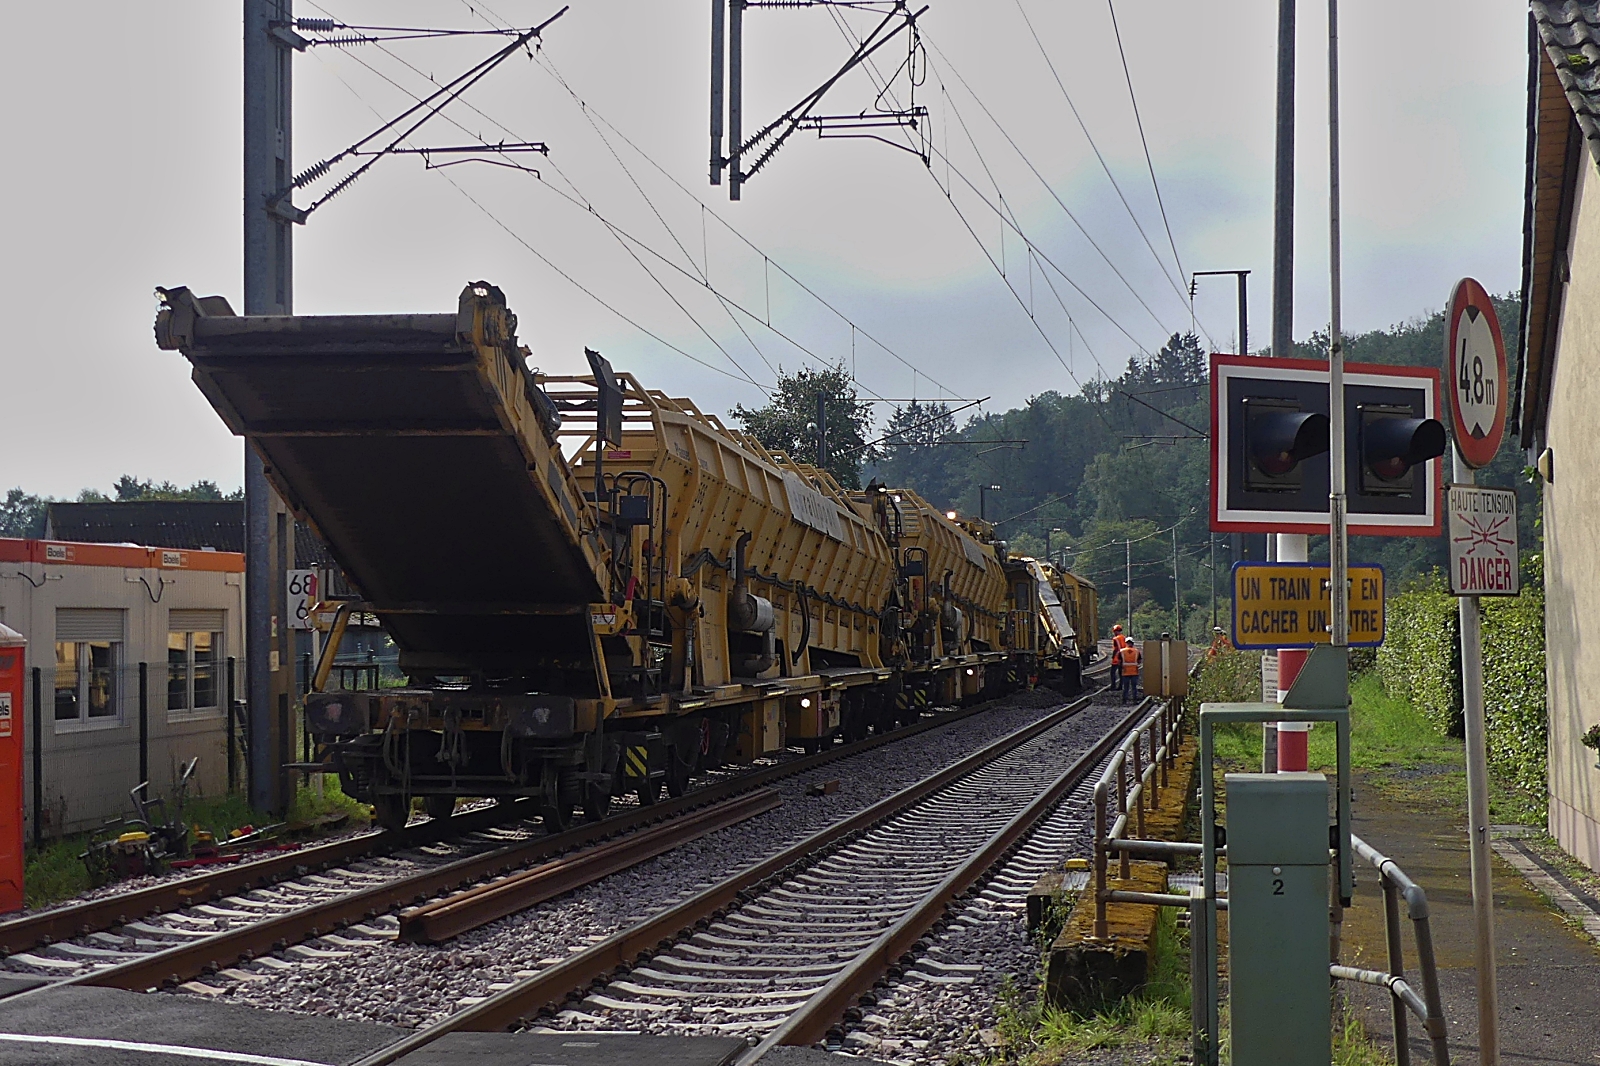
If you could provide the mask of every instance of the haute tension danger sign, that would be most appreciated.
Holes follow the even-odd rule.
[[[1450,575],[1452,593],[1459,596],[1516,596],[1520,592],[1516,495],[1514,491],[1455,484],[1448,491]]]

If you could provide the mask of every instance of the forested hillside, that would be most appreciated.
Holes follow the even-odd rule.
[[[1209,424],[1208,360],[1194,335],[1176,335],[1149,359],[1132,359],[1116,380],[1095,380],[1079,396],[1044,391],[1019,409],[969,418],[958,428],[937,404],[907,405],[897,410],[888,430],[922,427],[890,440],[864,475],[915,488],[941,505],[977,514],[980,484],[1001,486],[987,492],[987,512],[1015,551],[1044,556],[1046,549],[1100,586],[1104,626],[1127,615],[1124,578],[1131,555],[1133,620],[1137,635],[1173,628],[1180,612],[1185,635],[1205,640],[1212,623],[1212,582],[1216,574],[1217,616],[1226,627],[1228,574],[1235,539],[1208,531]],[[1346,339],[1350,361],[1437,367],[1443,360],[1443,313]],[[1444,538],[1362,537],[1352,540],[1351,561],[1382,564],[1393,590],[1446,562]],[[1480,483],[1519,488],[1523,551],[1538,550],[1538,489],[1523,476],[1524,457],[1509,439],[1493,466],[1479,474]],[[1515,299],[1499,299],[1498,309],[1514,365],[1519,307]],[[1315,335],[1297,348],[1299,357],[1326,359],[1326,335]],[[1326,538],[1312,538],[1312,558],[1326,558]]]

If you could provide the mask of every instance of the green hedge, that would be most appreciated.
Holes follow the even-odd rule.
[[[1457,604],[1436,571],[1428,583],[1389,598],[1384,643],[1377,651],[1377,671],[1387,695],[1407,700],[1445,735],[1461,736],[1462,717],[1459,678],[1460,669]]]
[[[1484,599],[1482,631],[1488,757],[1491,767],[1526,793],[1542,798],[1546,792],[1547,717],[1545,704],[1543,575],[1540,557],[1533,556],[1524,564],[1524,592],[1520,597]],[[1437,571],[1428,582],[1391,598],[1387,608],[1387,633],[1375,660],[1378,675],[1388,695],[1408,700],[1444,733],[1461,736],[1459,616],[1456,602]]]
[[[1485,600],[1483,627],[1484,679],[1489,761],[1492,766],[1527,793],[1543,798],[1547,790],[1547,724],[1545,658],[1544,606],[1541,559],[1534,557],[1534,567],[1524,567],[1525,593],[1517,598]]]

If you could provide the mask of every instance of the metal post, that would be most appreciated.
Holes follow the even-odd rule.
[[[1131,752],[1132,760],[1132,784],[1134,789],[1138,790],[1132,813],[1134,817],[1134,835],[1140,838],[1146,837],[1145,822],[1145,802],[1147,789],[1143,788],[1144,762],[1140,734],[1136,731],[1132,738]],[[1126,864],[1126,852],[1124,852],[1124,877],[1127,877]]]
[[[1182,622],[1179,576],[1179,561],[1177,539],[1177,523],[1175,522],[1172,532],[1173,557],[1174,599],[1174,635],[1176,639],[1182,639],[1183,635],[1181,626]]]
[[[1404,977],[1404,966],[1400,924],[1398,895],[1395,884],[1387,877],[1380,874],[1385,906],[1385,927],[1389,973],[1397,977]],[[1410,1060],[1407,1008],[1399,996],[1391,992],[1392,1028],[1396,1060],[1396,1066],[1409,1066]]]
[[[1122,819],[1128,812],[1128,788],[1126,779],[1127,771],[1126,757],[1117,761],[1117,817]],[[1129,879],[1131,874],[1129,866],[1130,858],[1129,852],[1123,849],[1120,853],[1119,872],[1119,877],[1125,881]]]
[[[302,690],[300,702],[302,712],[296,724],[300,727],[302,761],[307,762],[312,761],[312,748],[310,729],[305,728],[305,721],[303,712],[305,694],[310,692],[312,664],[311,655],[302,656]]]
[[[729,80],[727,96],[728,102],[728,147],[727,160],[730,200],[739,201],[742,183],[741,162],[742,128],[742,23],[746,0],[729,0],[728,29],[728,70]]]
[[[1282,358],[1292,356],[1294,260],[1295,84],[1296,0],[1279,0],[1275,167],[1272,349],[1273,357]]]
[[[287,812],[293,798],[292,777],[290,772],[286,767],[293,755],[292,740],[291,712],[288,693],[279,693],[278,728],[277,735],[279,746],[275,749],[277,768],[274,778],[281,778],[279,785],[279,794],[281,798],[280,810]]]
[[[1249,355],[1248,340],[1248,323],[1247,278],[1249,270],[1194,271],[1194,276],[1232,275],[1236,277],[1238,301],[1238,354]]]
[[[273,23],[286,24],[292,19],[292,0],[243,0],[243,282],[243,310],[246,315],[292,314],[292,222],[275,210],[276,200],[292,179],[291,68],[289,48],[272,35]],[[280,675],[275,604],[284,594],[285,577],[273,541],[273,516],[282,512],[282,505],[271,487],[261,455],[247,443],[245,455],[246,540],[246,691],[248,714],[246,737],[250,763],[250,803],[260,811],[279,809],[278,773],[274,773],[276,702],[289,679]]]
[[[1480,1062],[1485,1066],[1499,1066],[1497,988],[1490,843],[1488,836],[1489,810],[1487,784],[1485,723],[1479,602],[1476,596],[1458,597],[1462,671],[1462,689],[1466,739],[1470,868],[1475,926],[1475,950]],[[1475,472],[1456,454],[1454,460],[1455,481],[1459,484],[1475,484]]]
[[[1125,572],[1126,626],[1126,638],[1130,640],[1133,638],[1131,594],[1131,538],[1125,540],[1126,568]]]
[[[724,104],[724,55],[726,0],[711,0],[710,89],[710,183],[715,186],[721,183],[722,170],[725,163],[722,151]]]
[[[1207,928],[1208,909],[1206,905],[1206,889],[1201,885],[1190,889],[1189,915],[1191,955],[1190,975],[1191,985],[1191,1029],[1192,1061],[1197,1064],[1208,1064],[1214,1061],[1207,1025],[1206,996],[1207,982],[1212,971],[1209,955],[1211,938]]]
[[[32,765],[33,835],[35,850],[41,849],[43,845],[42,818],[43,797],[42,722],[42,671],[36,665],[32,670],[32,722],[33,742]]]
[[[1238,292],[1238,308],[1239,354],[1244,355],[1250,355],[1248,345],[1248,317],[1247,284],[1248,270],[1236,271]]]
[[[1153,737],[1153,743],[1159,740],[1160,746],[1152,755],[1152,759],[1158,759],[1159,765],[1159,788],[1163,790],[1169,787],[1169,770],[1172,760],[1173,751],[1167,740],[1171,728],[1167,720],[1168,714],[1164,711],[1161,721],[1154,727],[1159,729],[1159,737]]]
[[[1346,433],[1342,320],[1342,271],[1338,25],[1337,0],[1328,0],[1329,155],[1330,313],[1329,343],[1330,487],[1329,510],[1330,609],[1330,644],[1335,647],[1348,646],[1348,559]],[[1330,962],[1338,964],[1342,948],[1343,903],[1336,883],[1330,886]],[[1409,1052],[1405,1045],[1404,1006],[1396,999],[1394,1004],[1397,1066],[1408,1065]],[[1400,964],[1397,912],[1389,920],[1391,966]],[[1385,882],[1386,908],[1396,907],[1391,887]]]
[[[1348,559],[1344,368],[1342,324],[1339,110],[1337,0],[1329,0],[1329,141],[1330,163],[1330,333],[1329,357],[1330,375],[1330,584],[1331,644],[1339,648],[1348,644]]]
[[[139,662],[138,667],[138,715],[139,719],[138,748],[138,783],[149,782],[148,763],[148,662]]]
[[[1213,632],[1217,627],[1217,594],[1215,554],[1215,534],[1208,534],[1208,544],[1210,563],[1211,593],[1211,616]]]
[[[1095,787],[1094,798],[1095,812],[1093,889],[1095,896],[1095,916],[1094,937],[1105,938],[1108,934],[1105,893],[1107,877],[1108,851],[1107,835],[1109,827],[1106,805],[1106,791],[1103,779]]]
[[[1449,1064],[1448,1044],[1429,917],[1424,906],[1419,916],[1408,897],[1408,908],[1413,912],[1413,933],[1418,955],[1419,968],[1428,1018],[1425,1027],[1434,1049],[1433,1056],[1436,1064]],[[1484,1046],[1480,1037],[1480,1049]],[[1496,1032],[1496,1051],[1498,1049]]]
[[[819,393],[817,397],[817,414],[816,418],[817,432],[817,465],[820,470],[826,470],[827,466],[828,454],[826,428],[827,404],[825,394]]]
[[[228,790],[230,795],[235,791],[237,782],[235,705],[236,695],[236,658],[231,656],[226,659],[226,685],[227,701],[226,705],[227,781]]]

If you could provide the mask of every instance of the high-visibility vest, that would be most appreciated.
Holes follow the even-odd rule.
[[[1113,635],[1112,639],[1114,647],[1114,652],[1119,651],[1128,644],[1128,639],[1124,634],[1118,633]]]
[[[1115,655],[1116,660],[1121,666],[1122,676],[1136,676],[1139,670],[1140,656],[1139,650],[1131,642],[1124,645]]]

